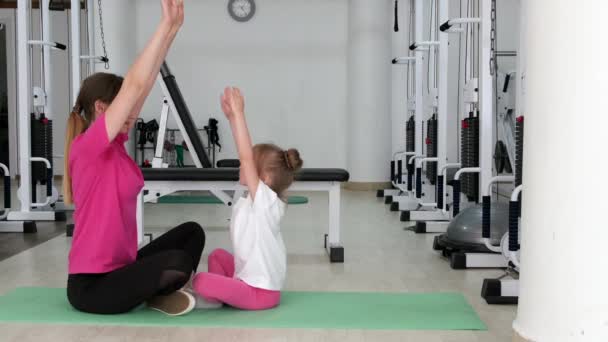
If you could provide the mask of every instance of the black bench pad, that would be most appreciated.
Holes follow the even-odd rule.
[[[204,169],[196,168],[166,168],[162,169],[144,168],[142,172],[145,180],[150,181],[239,181],[239,169],[235,168],[214,168]],[[349,178],[349,174],[346,170],[340,169],[325,169],[307,168],[299,171],[296,175],[296,181],[314,182],[315,181],[329,181],[346,182]]]

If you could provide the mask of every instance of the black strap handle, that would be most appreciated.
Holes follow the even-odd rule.
[[[55,42],[55,46],[54,47],[59,50],[65,51],[67,48],[67,46],[66,45],[61,43]]]
[[[510,201],[509,204],[509,251],[515,252],[519,250],[520,248],[518,236],[518,221],[520,208],[519,205],[520,201]]]
[[[416,168],[416,196],[419,200],[422,196],[422,168]]]
[[[390,163],[390,177],[391,181],[395,181],[397,176],[395,173],[395,162],[393,159]]]
[[[437,178],[437,206],[440,210],[444,208],[444,189],[443,182],[444,178],[443,175],[438,175]]]
[[[47,197],[51,197],[52,195],[52,186],[53,176],[53,172],[52,168],[47,168],[47,172],[46,193]]]
[[[403,182],[403,168],[402,164],[403,164],[401,159],[399,159],[397,165],[397,180],[399,184],[402,184]]]
[[[491,236],[491,197],[489,196],[483,196],[482,201],[482,237],[485,238],[490,238]]]
[[[4,204],[5,210],[11,208],[11,180],[10,175],[5,175],[4,178]]]
[[[395,0],[394,15],[394,32],[399,32],[398,14],[398,0]]]
[[[461,188],[461,181],[456,179],[452,181],[453,193],[453,216],[455,217],[459,214],[460,210],[460,206]]]

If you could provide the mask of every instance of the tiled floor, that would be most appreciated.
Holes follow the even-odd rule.
[[[132,341],[139,340],[162,341],[419,341],[432,342],[511,341],[511,326],[516,310],[516,306],[488,306],[480,296],[482,279],[501,275],[500,270],[475,270],[459,271],[451,270],[447,262],[431,249],[433,235],[420,235],[404,230],[397,213],[393,213],[370,192],[355,192],[343,191],[342,235],[346,258],[345,264],[329,264],[322,246],[323,236],[327,226],[326,196],[318,194],[307,194],[311,203],[305,206],[290,206],[283,224],[283,232],[288,251],[288,279],[286,287],[291,290],[344,291],[425,292],[454,291],[463,293],[488,327],[487,332],[449,331],[389,331],[269,329],[205,329],[183,328],[146,328],[20,325],[0,325],[0,341]],[[18,286],[65,286],[67,253],[70,241],[62,235],[38,246],[0,262],[0,295]],[[159,232],[182,221],[193,220],[200,222],[205,228],[207,235],[206,253],[217,247],[229,248],[228,224],[229,208],[211,205],[152,205],[146,207],[145,217],[148,231]]]

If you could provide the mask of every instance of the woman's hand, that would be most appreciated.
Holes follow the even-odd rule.
[[[222,109],[226,116],[229,121],[232,121],[235,117],[244,115],[244,98],[239,88],[226,87],[224,93],[221,97],[221,103]]]
[[[179,29],[182,25],[184,21],[184,7],[183,0],[161,0],[162,14],[162,20],[168,24],[175,29]]]

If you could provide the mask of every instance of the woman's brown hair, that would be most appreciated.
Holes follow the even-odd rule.
[[[258,144],[253,147],[254,155],[258,173],[262,179],[267,176],[270,180],[270,184],[266,184],[283,199],[284,193],[294,181],[295,173],[302,168],[303,162],[298,151],[294,149],[283,150],[277,146],[272,144]]]
[[[110,104],[114,99],[118,93],[123,83],[123,78],[114,74],[104,73],[96,73],[84,80],[82,84],[74,107],[68,118],[64,154],[64,169],[63,186],[64,202],[68,204],[73,203],[72,192],[71,176],[69,168],[69,158],[71,146],[74,139],[80,134],[84,132],[95,119],[95,102],[100,101],[106,104]]]

